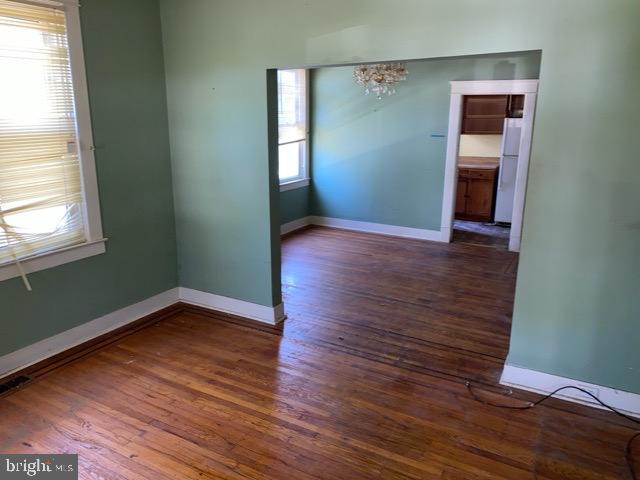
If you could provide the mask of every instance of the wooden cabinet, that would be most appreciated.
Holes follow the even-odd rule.
[[[501,134],[503,130],[504,119],[507,115],[507,111],[509,100],[508,95],[470,95],[464,97],[463,117],[462,134]]]
[[[466,177],[462,177],[459,172],[456,194],[455,213],[455,218],[462,218],[466,214],[467,188],[468,180]]]
[[[508,114],[508,118],[522,118],[524,110],[524,95],[510,95],[509,99]]]
[[[455,218],[487,222],[492,221],[495,199],[495,185],[497,169],[485,169],[459,168],[455,210]]]
[[[466,134],[503,134],[504,119],[507,117],[521,117],[524,106],[524,95],[469,95],[464,97],[463,110],[463,117],[461,133]]]

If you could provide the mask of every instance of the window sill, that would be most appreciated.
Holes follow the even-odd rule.
[[[286,182],[280,184],[280,192],[283,192],[291,190],[308,186],[310,183],[310,178],[305,178],[303,179],[295,180]]]
[[[105,245],[106,239],[103,239],[66,248],[24,259],[20,262],[24,270],[27,275],[35,272],[51,268],[75,261],[104,253],[106,250]],[[21,276],[19,269],[15,264],[8,264],[0,265],[0,281],[2,281]]]

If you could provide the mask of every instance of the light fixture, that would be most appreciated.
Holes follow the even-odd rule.
[[[361,65],[354,67],[354,78],[357,84],[363,86],[365,90],[365,94],[374,93],[380,100],[384,94],[391,96],[396,93],[395,85],[401,81],[406,80],[408,72],[404,63],[384,63],[382,64]]]

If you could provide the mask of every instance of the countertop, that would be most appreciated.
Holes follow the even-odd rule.
[[[498,167],[500,162],[499,157],[482,157],[462,156],[458,158],[458,167],[463,168],[488,169],[494,169]]]

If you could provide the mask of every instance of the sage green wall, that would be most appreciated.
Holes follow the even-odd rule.
[[[270,216],[270,189],[277,189],[277,179],[269,172],[266,68],[458,56],[510,51],[542,50],[541,85],[536,120],[509,362],[522,366],[640,393],[640,291],[640,170],[638,166],[637,114],[640,104],[637,87],[640,83],[640,28],[640,3],[636,0],[430,0],[322,0],[161,0],[179,249],[180,278],[183,285],[267,305],[273,302],[280,284],[272,266],[272,246],[277,240]]]
[[[103,225],[108,240],[107,253],[29,275],[34,291],[28,293],[18,278],[0,283],[0,303],[3,309],[0,324],[0,356],[177,286],[175,234],[173,212],[162,50],[158,5],[156,0],[82,0],[81,16],[92,118]]]
[[[353,82],[353,67],[320,68],[314,71],[312,89],[314,112],[312,119],[312,168],[313,190],[311,211],[313,215],[433,230],[440,230],[448,122],[450,84],[451,80],[535,79],[539,76],[540,52],[414,61],[406,63],[409,73],[407,80],[400,83],[395,95],[378,100],[374,95],[365,96],[362,89]]]
[[[286,191],[279,194],[280,216],[280,224],[284,224],[310,215],[310,206],[312,191],[311,187],[309,186]]]

